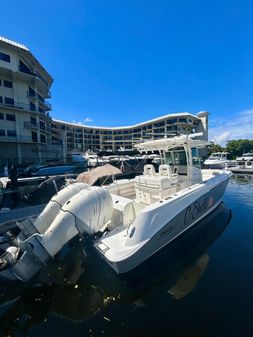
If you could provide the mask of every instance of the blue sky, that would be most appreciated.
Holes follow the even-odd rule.
[[[26,0],[20,1],[5,2],[0,13],[0,35],[16,41],[25,44],[54,78],[51,101],[53,108],[51,115],[55,118],[95,125],[110,126],[127,125],[170,113],[185,111],[193,113],[203,110],[210,111],[210,137],[218,142],[223,143],[228,139],[243,138],[253,138],[253,1],[223,0],[202,1],[194,0],[124,0],[87,0],[35,1]],[[237,122],[241,116],[244,124],[239,130]]]

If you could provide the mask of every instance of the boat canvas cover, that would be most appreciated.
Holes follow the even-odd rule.
[[[98,167],[95,168],[89,171],[84,172],[78,175],[77,179],[75,179],[79,182],[84,182],[90,185],[91,186],[100,178],[106,177],[109,176],[113,176],[122,173],[120,169],[112,165],[108,164]]]

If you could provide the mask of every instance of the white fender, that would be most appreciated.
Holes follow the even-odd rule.
[[[80,191],[89,187],[89,185],[84,183],[75,183],[69,185],[54,195],[43,211],[37,218],[34,224],[34,225],[39,233],[44,233],[52,223],[56,216],[59,212],[61,208],[71,197],[80,192]]]

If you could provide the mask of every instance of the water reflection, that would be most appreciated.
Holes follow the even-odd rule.
[[[253,182],[253,174],[236,174],[234,173],[233,175],[232,184],[234,179],[234,183],[241,184],[247,184],[251,182]]]
[[[209,258],[207,251],[208,247],[219,237],[229,222],[231,217],[230,212],[222,203],[215,211],[193,228],[138,268],[129,274],[119,277],[94,253],[85,251],[78,241],[72,242],[75,248],[73,254],[68,254],[66,249],[58,259],[56,268],[53,264],[46,270],[41,273],[37,285],[20,288],[16,287],[0,288],[0,332],[4,335],[12,335],[18,332],[26,335],[30,328],[44,322],[53,317],[59,317],[76,322],[101,319],[101,313],[104,321],[109,320],[106,309],[116,305],[123,304],[133,307],[146,306],[151,308],[171,299],[180,300],[193,291],[208,266]],[[52,285],[45,285],[45,281],[51,280]]]
[[[247,206],[247,211],[251,211],[252,210],[253,202],[253,174],[234,174],[231,178],[226,192],[226,196],[228,196],[230,200],[230,205],[232,205],[239,202],[242,206],[243,207]],[[240,210],[237,209],[237,215]]]
[[[196,260],[194,264],[187,269],[186,270],[181,278],[170,288],[168,292],[175,298],[177,299],[181,299],[182,298],[188,294],[195,288],[198,281],[201,276],[205,271],[207,267],[209,261],[209,257],[206,253]]]

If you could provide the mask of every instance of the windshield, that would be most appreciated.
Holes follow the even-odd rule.
[[[191,149],[192,161],[192,165],[196,167],[200,167],[200,160],[198,150],[197,148],[193,148]]]
[[[215,153],[211,154],[210,158],[217,158],[221,157],[221,154],[213,154]]]
[[[169,150],[171,151],[165,153],[165,164],[183,166],[187,166],[187,162],[185,150],[182,148],[176,148],[172,150]]]

